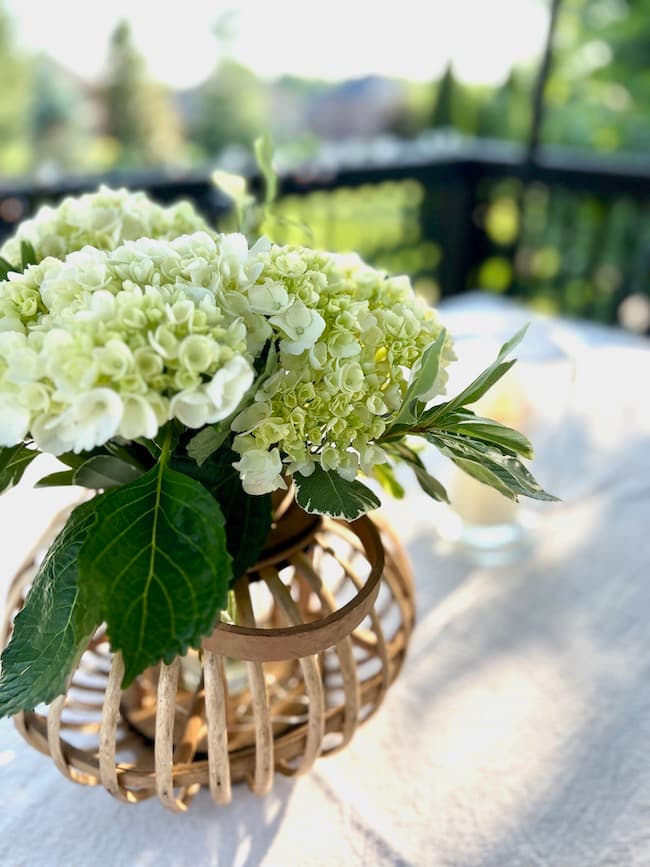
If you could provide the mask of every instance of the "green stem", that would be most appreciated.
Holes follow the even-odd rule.
[[[164,439],[161,447],[161,451],[159,459],[159,463],[162,470],[168,465],[171,451],[172,431],[171,427],[168,423],[164,430]]]

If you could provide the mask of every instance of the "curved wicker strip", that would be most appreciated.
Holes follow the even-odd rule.
[[[121,692],[121,685],[124,674],[124,666],[122,656],[118,651],[113,657],[111,669],[104,697],[99,738],[99,771],[101,783],[112,796],[124,801],[130,801],[128,795],[119,785],[117,771],[116,754],[117,729],[119,714],[119,707]]]
[[[66,695],[53,702],[46,714],[33,711],[15,717],[17,728],[30,745],[51,757],[60,771],[75,782],[103,785],[114,797],[131,804],[156,795],[168,810],[183,812],[201,786],[208,787],[216,804],[230,802],[233,783],[244,781],[259,795],[271,789],[274,771],[291,774],[305,772],[317,757],[340,750],[351,739],[361,720],[375,712],[403,663],[414,622],[412,579],[399,542],[380,524],[365,518],[352,524],[297,515],[290,502],[285,502],[277,533],[257,566],[236,585],[238,626],[220,624],[201,651],[146,671],[126,690],[121,689],[123,668],[120,656],[111,654],[103,630],[99,630],[84,654]],[[4,639],[8,637],[12,617],[21,605],[44,546],[41,542],[12,583]]]
[[[342,677],[345,700],[345,714],[340,743],[335,747],[325,751],[325,755],[340,751],[350,742],[358,725],[361,702],[359,683],[351,638],[347,636],[335,646]],[[312,590],[318,597],[324,612],[329,615],[336,607],[336,601],[331,591],[322,581],[305,556],[297,557],[297,567],[299,574],[303,576]]]
[[[300,659],[308,706],[308,726],[305,748],[301,763],[292,769],[285,761],[278,765],[278,769],[287,775],[302,774],[309,770],[320,754],[324,733],[324,698],[322,682],[316,656],[308,656]],[[283,584],[275,570],[265,569],[260,573],[270,590],[274,599],[290,623],[297,624],[301,622],[299,608],[293,600],[287,587]]]
[[[228,804],[232,797],[226,709],[227,684],[223,657],[211,651],[204,651],[204,668],[206,703],[206,713],[209,783],[210,792],[213,799],[217,804]]]
[[[272,725],[263,667],[261,663],[247,660],[246,665],[250,689],[255,729],[255,743],[256,747],[254,772],[248,776],[248,782],[251,789],[255,794],[262,795],[267,794],[272,787],[274,764],[274,750]],[[235,593],[238,614],[246,629],[255,630],[255,622],[250,595],[248,579],[246,577],[236,586]]]
[[[180,667],[180,659],[176,658],[169,666],[161,662],[157,696],[156,728],[154,746],[156,781],[156,792],[163,806],[175,812],[183,812],[186,808],[185,804],[174,796],[173,758],[174,744],[174,716]]]

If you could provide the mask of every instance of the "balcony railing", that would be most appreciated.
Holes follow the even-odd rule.
[[[389,271],[410,273],[418,289],[433,299],[474,288],[516,295],[543,309],[577,315],[604,322],[619,322],[638,331],[650,331],[650,164],[618,159],[605,160],[559,150],[541,149],[531,162],[519,147],[490,141],[465,141],[449,135],[431,141],[428,147],[405,144],[381,162],[371,159],[308,166],[283,176],[275,221],[266,228],[281,242],[303,243],[336,250],[357,250],[365,259]],[[209,171],[170,176],[154,172],[66,180],[54,185],[0,185],[0,239],[44,202],[96,188],[101,181],[145,190],[162,203],[188,198],[216,225],[228,214],[229,202],[213,184]]]

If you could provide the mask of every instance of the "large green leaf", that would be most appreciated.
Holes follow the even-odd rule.
[[[509,498],[516,501],[520,495],[539,500],[556,501],[558,498],[544,491],[529,471],[517,457],[503,452],[496,446],[484,443],[475,439],[452,433],[436,432],[425,437],[461,469],[480,481],[493,487]]]
[[[0,448],[0,493],[18,483],[27,468],[31,462],[39,453],[38,449],[29,448],[22,443],[15,446]]]
[[[94,500],[76,508],[52,545],[37,574],[23,609],[16,617],[10,642],[2,655],[0,681],[0,716],[13,715],[22,710],[30,710],[42,702],[48,703],[65,691],[68,680],[89,640],[101,620],[96,598],[79,580],[78,553],[95,522]]]
[[[296,491],[296,501],[305,511],[330,517],[354,520],[366,513],[380,506],[380,502],[374,492],[357,480],[347,481],[333,471],[327,472],[317,465],[313,473],[307,477],[297,474],[293,478]]]
[[[270,532],[272,521],[272,503],[270,494],[255,496],[244,493],[239,475],[232,465],[239,457],[226,445],[199,466],[191,459],[180,456],[172,458],[172,466],[202,483],[218,501],[225,516],[227,548],[232,558],[232,581],[235,581],[257,562]]]
[[[122,650],[125,666],[124,687],[147,667],[163,660],[168,663],[191,647],[198,647],[202,638],[212,630],[219,611],[226,606],[231,563],[226,547],[223,515],[216,500],[197,481],[166,467],[165,447],[159,464],[137,480],[107,493],[96,500],[97,525],[80,551],[81,578],[96,585],[113,650]]]

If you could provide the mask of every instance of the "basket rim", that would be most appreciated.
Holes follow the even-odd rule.
[[[354,598],[328,616],[309,623],[286,627],[268,628],[255,628],[218,623],[212,634],[202,640],[201,648],[229,657],[252,662],[268,662],[302,658],[320,653],[337,644],[357,628],[370,612],[378,595],[381,578],[384,570],[384,548],[377,528],[371,519],[365,515],[351,522],[340,519],[325,519],[322,529],[338,525],[348,528],[361,542],[371,568],[370,574]]]

